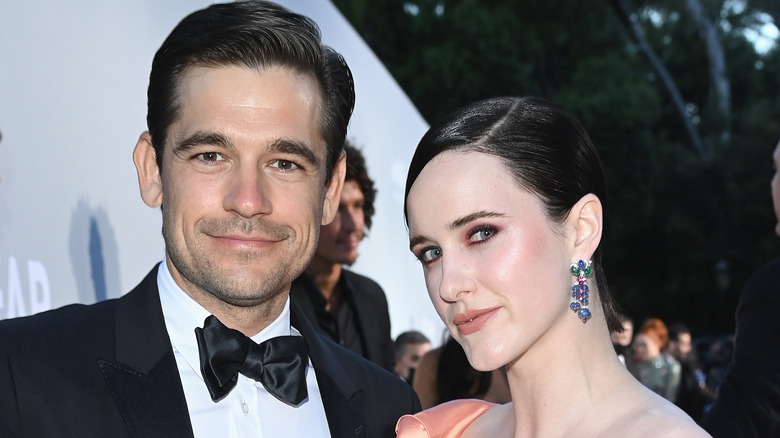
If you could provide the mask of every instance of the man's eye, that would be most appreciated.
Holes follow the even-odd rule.
[[[293,161],[283,160],[276,160],[271,166],[276,167],[282,170],[294,170],[300,168],[300,166],[294,162]]]
[[[203,161],[211,162],[218,161],[222,160],[223,158],[220,153],[214,152],[207,152],[199,154],[196,157]]]

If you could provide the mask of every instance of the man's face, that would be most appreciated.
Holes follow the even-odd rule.
[[[410,370],[415,369],[418,367],[423,355],[431,349],[431,343],[408,343],[404,348],[404,353],[396,362],[395,370],[397,374],[406,380],[409,378]]]
[[[345,182],[336,216],[331,223],[321,228],[319,242],[315,257],[329,263],[350,265],[355,262],[358,254],[358,246],[364,235],[365,224],[363,207],[364,203],[364,196],[358,184],[354,179]]]
[[[626,347],[631,344],[633,336],[633,323],[629,321],[623,322],[623,332],[620,333],[616,332],[611,332],[610,334],[611,340],[614,345],[620,345]]]
[[[673,356],[678,359],[684,359],[688,356],[692,349],[692,339],[690,333],[679,333],[677,341],[669,341]]]
[[[771,181],[771,190],[774,209],[778,222],[775,229],[776,234],[780,235],[780,141],[776,147],[773,154],[773,159],[775,172]]]
[[[254,306],[273,298],[286,300],[290,282],[304,270],[315,250],[319,228],[332,217],[341,187],[340,179],[327,185],[325,170],[326,145],[318,128],[318,110],[321,106],[319,88],[315,78],[278,67],[272,67],[262,71],[237,67],[212,68],[194,67],[185,73],[180,87],[181,109],[178,118],[170,127],[162,169],[157,179],[141,187],[145,202],[152,206],[162,204],[163,228],[169,267],[177,284],[199,302],[216,300],[236,306]],[[336,167],[344,171],[342,158]],[[143,135],[136,149],[144,146]]]

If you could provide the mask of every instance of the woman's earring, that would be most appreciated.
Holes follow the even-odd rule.
[[[571,265],[571,272],[576,278],[577,283],[573,285],[571,295],[573,300],[570,304],[570,309],[578,314],[577,315],[585,324],[591,316],[591,312],[587,307],[589,303],[588,292],[589,289],[586,277],[591,275],[593,270],[591,260],[587,261],[579,260],[578,262]]]

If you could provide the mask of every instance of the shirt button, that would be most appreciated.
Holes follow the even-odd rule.
[[[249,412],[249,407],[247,403],[246,402],[242,402],[242,410],[244,414],[248,414]]]

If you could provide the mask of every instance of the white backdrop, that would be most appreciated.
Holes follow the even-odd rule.
[[[146,207],[140,199],[131,153],[139,134],[145,129],[146,91],[152,56],[169,32],[185,15],[212,2],[197,0],[76,1],[41,0],[33,2],[4,2],[0,9],[0,146],[0,319],[32,314],[74,302],[90,303],[119,296],[133,287],[163,255],[160,211]],[[364,42],[328,0],[282,0],[282,4],[313,19],[321,26],[324,42],[342,53],[354,72],[357,102],[348,137],[366,153],[369,170],[379,189],[373,228],[353,269],[377,280],[388,294],[394,336],[411,327],[422,331],[438,345],[443,328],[427,297],[420,267],[409,252],[402,212],[403,186],[408,163],[417,142],[428,127],[415,108]]]

